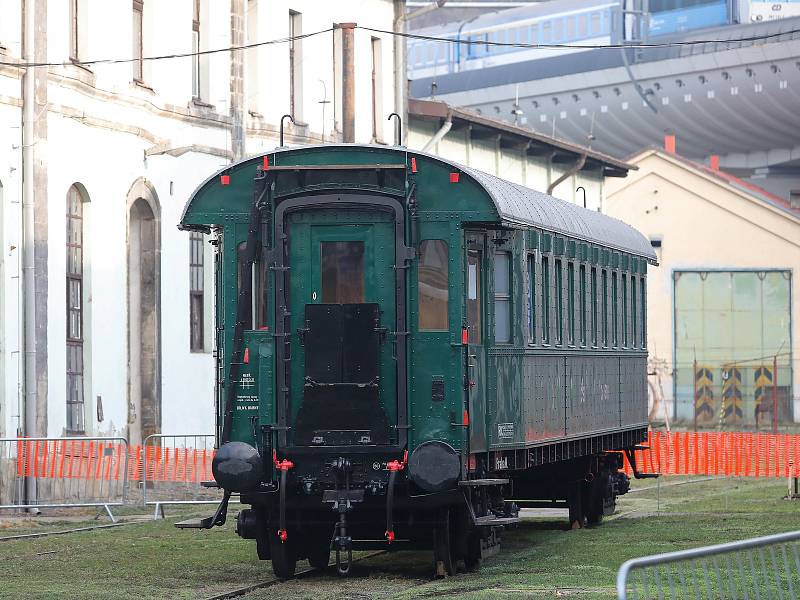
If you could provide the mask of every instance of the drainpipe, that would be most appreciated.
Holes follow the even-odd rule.
[[[36,436],[37,381],[36,376],[36,326],[34,240],[34,156],[35,84],[35,67],[28,66],[25,70],[22,80],[21,94],[22,98],[22,268],[22,296],[20,301],[23,306],[24,336],[21,349],[24,356],[24,379],[23,408],[24,416],[23,435],[29,437]],[[35,63],[35,0],[25,0],[24,5],[23,54],[25,63]],[[25,478],[25,499],[32,502],[36,497],[36,483],[34,478]]]
[[[354,52],[354,30],[357,23],[342,23],[338,26],[342,29],[342,88],[343,142],[348,143],[355,143],[355,117]]]
[[[548,186],[547,191],[547,195],[552,195],[554,189],[561,183],[582,169],[585,163],[587,158],[587,154],[582,154],[573,166],[566,172]]]
[[[448,110],[446,119],[439,130],[430,138],[421,151],[426,152],[437,144],[450,130],[452,126],[452,111]]]

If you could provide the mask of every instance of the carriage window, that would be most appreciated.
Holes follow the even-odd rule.
[[[592,346],[597,346],[597,268],[592,267],[591,275],[592,293]]]
[[[260,329],[266,327],[267,323],[266,292],[266,281],[267,283],[266,271],[267,265],[260,260],[257,252],[251,273],[252,280],[251,295],[251,309],[250,314],[245,321],[245,329]],[[237,248],[237,293],[241,291],[242,278],[245,260],[245,256],[246,242],[241,242]]]
[[[617,274],[615,271],[612,275],[612,308],[613,312],[612,317],[612,324],[613,328],[612,333],[612,342],[613,346],[618,346],[618,295]]]
[[[448,330],[448,249],[447,242],[442,240],[423,240],[420,245],[420,254],[418,271],[419,330]]]
[[[636,276],[632,274],[630,278],[631,288],[631,303],[632,309],[631,313],[632,331],[631,341],[633,347],[636,347],[638,343],[638,339],[637,335],[638,331],[638,318],[637,303]]]
[[[623,307],[622,330],[623,346],[627,347],[628,343],[628,298],[627,275],[623,273],[622,278],[622,295]]]
[[[575,340],[575,298],[574,263],[569,261],[568,266],[568,344],[574,344]]]
[[[321,242],[322,302],[338,304],[355,304],[364,302],[364,241],[359,241]]]
[[[535,333],[535,293],[536,289],[535,284],[535,257],[533,254],[529,254],[528,259],[528,273],[529,279],[528,302],[528,307],[529,311],[528,316],[528,325],[529,341],[534,344],[536,340]]]
[[[496,252],[495,257],[494,280],[495,287],[494,292],[495,320],[495,342],[500,343],[509,343],[511,340],[511,315],[510,268],[511,264],[510,253],[506,252]]]
[[[549,261],[548,257],[543,256],[542,259],[542,341],[547,345],[550,341],[550,323],[549,319],[550,313],[550,284]]]
[[[608,282],[607,271],[603,269],[601,279],[602,277],[602,336],[603,346],[608,346]]]
[[[468,279],[467,302],[469,337],[469,344],[480,344],[482,339],[481,332],[481,256],[481,252],[470,250],[468,254]]]
[[[586,269],[585,265],[581,265],[579,269],[579,299],[580,313],[579,317],[580,337],[580,342],[584,347],[586,343]]]
[[[647,307],[646,302],[646,279],[642,276],[640,283],[640,294],[641,316],[641,347],[646,348],[646,334],[647,316],[646,311]]]
[[[556,307],[557,319],[556,323],[557,327],[556,331],[555,340],[556,344],[561,344],[563,340],[563,286],[562,261],[557,259],[555,262],[555,275]]]

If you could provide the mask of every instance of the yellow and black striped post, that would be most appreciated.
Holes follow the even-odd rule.
[[[731,417],[734,423],[738,419],[743,419],[742,400],[742,382],[741,371],[736,367],[728,367],[723,369],[722,408],[721,418],[726,421]]]
[[[707,366],[699,365],[695,362],[694,365],[694,387],[695,391],[694,404],[694,408],[695,426],[698,418],[711,419],[714,413],[713,402],[714,404],[713,383],[713,373]]]
[[[759,423],[760,415],[766,412],[772,412],[772,407],[769,393],[773,385],[773,374],[771,366],[765,365],[761,365],[756,368],[754,372],[754,393],[755,407],[754,414],[757,428]]]

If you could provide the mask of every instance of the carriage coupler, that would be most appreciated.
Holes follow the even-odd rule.
[[[210,529],[215,526],[221,526],[225,524],[226,520],[228,505],[231,495],[231,491],[225,491],[222,500],[214,514],[210,517],[198,519],[190,519],[175,523],[176,528],[199,529]]]

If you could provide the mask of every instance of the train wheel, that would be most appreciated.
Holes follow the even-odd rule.
[[[295,573],[297,558],[294,543],[291,538],[282,543],[280,539],[272,528],[268,535],[270,552],[272,563],[273,572],[278,579],[289,579],[293,577]]]
[[[306,552],[308,561],[312,568],[320,570],[326,570],[330,563],[330,537],[323,532],[319,532],[310,537],[306,544]]]
[[[439,525],[434,529],[433,536],[433,544],[435,567],[437,577],[442,577],[455,575],[457,571],[457,560],[454,542],[455,538],[451,522],[451,513],[450,509],[443,509],[440,514],[439,519]]]
[[[270,560],[270,546],[268,536],[268,522],[265,510],[259,510],[256,514],[257,526],[255,538],[256,542],[257,555],[260,560]]]

